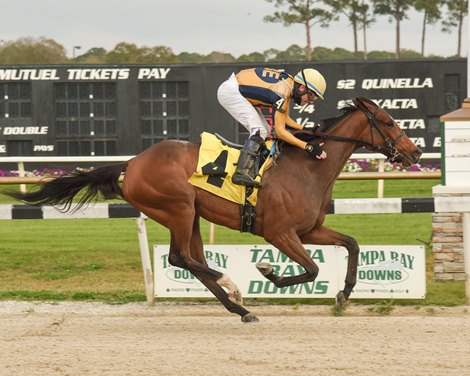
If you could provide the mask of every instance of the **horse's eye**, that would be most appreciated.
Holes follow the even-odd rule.
[[[391,128],[395,125],[394,124],[393,120],[389,120],[386,124],[386,126],[389,128]]]

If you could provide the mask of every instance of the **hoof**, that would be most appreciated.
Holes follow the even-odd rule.
[[[273,267],[268,263],[262,262],[256,264],[256,267],[260,272],[263,276],[266,276],[273,273]]]
[[[345,306],[347,300],[345,296],[343,291],[339,291],[337,295],[336,296],[336,306],[339,307],[344,307],[344,304]]]
[[[259,320],[254,314],[250,313],[249,313],[245,315],[241,318],[241,320],[242,322],[247,323],[259,322]]]

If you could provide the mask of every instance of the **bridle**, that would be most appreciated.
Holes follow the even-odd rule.
[[[391,139],[387,136],[386,136],[377,123],[376,116],[381,109],[381,107],[377,106],[373,113],[364,104],[360,99],[356,99],[355,103],[357,108],[365,114],[368,120],[370,131],[370,142],[365,141],[358,139],[338,136],[317,130],[313,133],[314,135],[325,139],[329,139],[342,142],[352,142],[357,143],[363,146],[369,146],[375,151],[385,154],[387,157],[387,161],[395,162],[397,158],[400,156],[409,159],[399,151],[395,146],[405,134],[402,129],[401,132],[395,139]],[[386,146],[377,145],[374,141],[374,128],[384,141]],[[393,124],[393,120],[391,118],[386,124],[389,125]]]

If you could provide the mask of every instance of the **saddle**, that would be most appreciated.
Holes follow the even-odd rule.
[[[243,146],[229,141],[217,134],[211,134],[204,131],[201,135],[201,143],[197,168],[193,175],[188,180],[189,183],[223,198],[236,203],[240,205],[240,210],[241,224],[240,231],[254,233],[254,226],[256,214],[255,209],[257,200],[258,188],[248,187],[232,184],[231,177],[235,172],[239,154]],[[268,141],[266,146],[264,143],[261,148],[255,170],[257,175],[261,177],[265,170],[272,165],[271,149],[276,151],[275,143]]]
[[[270,156],[274,158],[276,156],[281,152],[278,146],[278,142],[269,142],[271,147],[269,150],[265,142],[260,146],[260,150],[258,155],[255,161],[255,175],[258,175],[260,169]],[[215,137],[222,142],[222,144],[235,149],[239,150],[243,149],[243,145],[232,142],[228,140],[219,134],[214,132]]]

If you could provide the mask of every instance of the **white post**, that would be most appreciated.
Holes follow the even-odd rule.
[[[464,264],[464,268],[466,279],[466,301],[469,306],[470,304],[470,212],[463,212],[463,238]]]
[[[215,240],[215,227],[214,223],[210,223],[210,227],[209,240],[209,244],[213,245]]]
[[[155,298],[153,280],[152,270],[148,240],[146,229],[145,219],[138,217],[136,221],[138,229],[138,236],[143,270],[147,301],[148,305],[152,306],[155,305]]]
[[[20,161],[18,161],[18,168],[19,176],[24,178],[25,174],[24,162]],[[20,190],[22,193],[26,193],[27,192],[26,185],[24,184],[20,184]]]
[[[464,268],[466,279],[466,301],[469,306],[470,304],[470,212],[463,212],[463,228],[462,233],[463,237],[464,257]],[[468,13],[467,18],[467,80],[467,98],[470,98],[470,13]],[[468,1],[468,11],[470,11],[470,1]]]
[[[379,198],[383,198],[384,192],[384,181],[383,179],[379,179],[377,185],[377,197]],[[379,159],[378,162],[378,172],[383,173],[384,171],[384,159]]]
[[[467,22],[467,98],[470,98],[470,1],[468,1],[467,7],[468,5]]]

